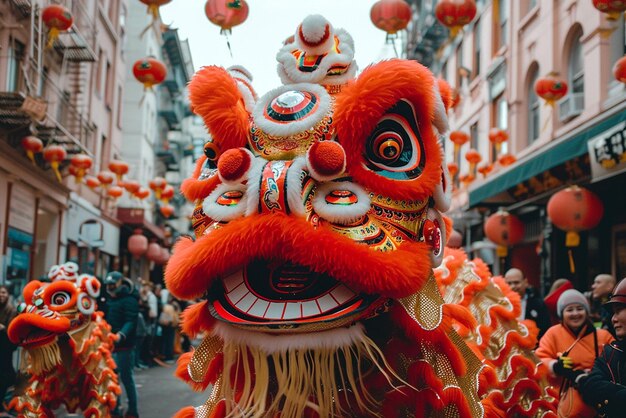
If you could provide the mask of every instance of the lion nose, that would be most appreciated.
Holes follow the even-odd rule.
[[[261,170],[258,186],[258,213],[262,214],[282,212],[289,215],[291,211],[288,200],[288,196],[290,185],[290,181],[289,174],[293,175],[289,168],[293,165],[294,161],[275,160],[266,162]],[[251,185],[251,187],[256,187],[256,185]]]

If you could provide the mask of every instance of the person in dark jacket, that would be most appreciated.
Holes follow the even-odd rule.
[[[577,381],[579,388],[585,402],[596,408],[599,416],[610,418],[619,417],[624,417],[626,413],[626,279],[624,279],[616,287],[609,300],[605,305],[613,311],[612,321],[618,341],[604,347],[602,355],[597,358],[590,373],[579,377]]]
[[[513,291],[517,292],[520,296],[522,308],[520,320],[533,320],[539,330],[538,341],[551,325],[550,315],[547,307],[542,298],[537,294],[533,288],[529,286],[528,280],[520,269],[516,268],[510,268],[505,275],[505,281]]]
[[[9,324],[17,314],[16,310],[10,300],[9,288],[4,285],[0,285],[0,412],[4,412],[4,398],[9,387],[15,383],[16,375],[13,365],[12,357],[16,346],[9,341],[7,334],[7,329]]]
[[[138,294],[134,292],[132,282],[124,277],[121,272],[114,272],[108,274],[104,281],[109,298],[107,300],[105,314],[105,318],[118,338],[113,354],[117,367],[117,373],[124,386],[128,399],[128,408],[124,418],[133,418],[138,417],[137,396],[133,373],[137,323],[139,311]],[[121,398],[120,396],[113,416],[120,416]]]

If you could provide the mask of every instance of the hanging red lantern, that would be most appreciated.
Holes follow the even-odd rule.
[[[175,195],[175,191],[174,187],[170,185],[166,185],[161,191],[160,200],[167,204],[174,196]]]
[[[141,186],[139,182],[135,180],[129,180],[125,181],[123,186],[124,188],[129,194],[134,195],[140,190]]]
[[[140,200],[144,200],[146,198],[150,195],[150,190],[144,187],[140,187],[134,194],[134,196]]]
[[[129,165],[125,162],[120,160],[111,160],[108,165],[109,170],[114,173],[117,177],[118,182],[121,182],[124,175],[128,173],[129,169]]]
[[[501,156],[500,156],[498,160],[498,162],[501,166],[505,167],[514,164],[517,160],[515,156],[511,154],[505,154]]]
[[[170,252],[167,248],[163,247],[161,249],[161,255],[159,259],[160,264],[165,265],[169,261],[170,257]]]
[[[476,166],[481,160],[482,162],[482,158],[481,154],[476,150],[474,149],[470,149],[466,152],[465,157],[466,161],[467,160],[470,165],[469,170],[471,174],[475,176],[476,170]]]
[[[43,22],[49,30],[47,48],[50,48],[58,37],[60,33],[69,30],[73,23],[73,17],[69,10],[63,6],[58,4],[52,4],[43,8],[41,16]]]
[[[490,142],[495,145],[496,149],[496,153],[499,154],[501,149],[501,145],[509,139],[509,134],[504,130],[496,127],[490,129],[488,136]]]
[[[100,179],[99,181],[97,177],[89,176],[87,176],[85,179],[85,183],[89,188],[93,190],[101,185]]]
[[[458,88],[454,88],[453,90],[452,88],[452,102],[450,107],[453,109],[454,109],[460,104],[462,99],[461,96],[460,90]]]
[[[21,143],[22,147],[26,152],[28,157],[35,166],[35,154],[42,152],[43,148],[43,142],[38,138],[34,136],[27,136],[22,139]]]
[[[88,171],[92,167],[93,163],[92,158],[87,155],[83,154],[75,154],[70,160],[70,168],[73,168],[74,173],[70,172],[75,178],[76,183],[81,183],[83,178]]]
[[[175,210],[175,209],[172,205],[166,204],[160,206],[160,212],[165,218],[169,218],[174,214]]]
[[[625,56],[621,58],[614,64],[613,71],[614,76],[616,80],[622,83],[626,84],[626,54]]]
[[[66,150],[62,146],[58,145],[50,145],[43,149],[43,156],[44,160],[48,162],[52,168],[59,182],[62,182],[61,172],[60,174],[59,167],[60,163],[64,161],[67,155]]]
[[[132,69],[134,77],[143,84],[145,90],[150,89],[152,90],[154,85],[158,85],[164,81],[167,75],[167,69],[163,63],[155,58],[151,57],[145,57],[147,58],[140,59],[135,62]]]
[[[451,162],[447,164],[447,168],[449,173],[452,178],[454,178],[457,173],[458,173],[459,169],[458,165],[456,163],[452,162]]]
[[[161,177],[156,177],[149,182],[149,185],[150,189],[154,191],[157,199],[160,199],[162,190],[167,186],[167,183],[165,179]]]
[[[161,247],[158,243],[154,242],[151,242],[148,246],[147,253],[146,251],[146,256],[150,261],[154,261],[158,260],[161,255]]]
[[[205,5],[205,13],[210,22],[221,28],[220,34],[229,34],[232,32],[232,28],[241,24],[247,19],[249,11],[248,3],[244,0],[208,0]]]
[[[115,174],[109,171],[100,171],[102,172],[98,173],[97,178],[106,190],[114,181],[115,179]]]
[[[450,141],[454,143],[454,158],[453,156],[454,161],[458,161],[459,154],[460,152],[460,148],[470,140],[470,138],[468,134],[462,131],[457,131],[450,132],[449,137]]]
[[[575,265],[571,247],[577,247],[580,243],[579,231],[591,229],[598,225],[601,220],[604,213],[603,203],[594,193],[584,188],[574,185],[560,191],[552,196],[548,202],[547,207],[548,216],[555,226],[567,232],[566,237],[566,247],[569,247],[568,252],[571,272],[575,273]]]
[[[377,28],[386,32],[388,37],[396,35],[398,31],[406,29],[406,28],[411,20],[412,14],[411,6],[405,0],[380,0],[371,7],[370,16],[372,22]]]
[[[498,255],[503,256],[507,256],[507,248],[520,242],[524,236],[524,224],[515,216],[503,210],[499,210],[499,211],[491,215],[484,224],[484,231],[487,238],[499,246],[498,251]]]
[[[440,0],[435,9],[435,15],[440,22],[445,26],[449,28],[452,37],[455,37],[461,28],[471,22],[475,17],[477,13],[477,8],[474,0]]]
[[[118,186],[112,186],[108,188],[107,192],[107,196],[113,199],[117,199],[121,197],[123,194],[124,189],[122,187]]]
[[[463,237],[461,233],[455,229],[454,228],[450,234],[449,233],[448,240],[446,246],[450,248],[460,248],[462,245]]]
[[[465,175],[459,177],[459,181],[467,187],[475,180],[475,175],[469,173]]]
[[[568,88],[568,84],[564,79],[560,78],[555,73],[551,73],[546,76],[538,79],[535,83],[534,88],[537,95],[543,99],[544,99],[547,105],[554,106],[556,102],[563,98],[567,94]]]
[[[127,245],[129,251],[135,259],[138,259],[144,254],[148,251],[148,239],[142,233],[142,229],[135,229],[132,236],[129,237]]]
[[[493,170],[493,164],[486,163],[478,167],[477,170],[479,173],[483,175],[483,178],[486,178],[488,174],[492,172]]]
[[[159,14],[159,7],[164,5],[170,2],[172,0],[140,0],[140,2],[148,6],[148,14],[152,15],[154,21],[158,18]]]
[[[616,20],[620,17],[622,13],[626,12],[626,1],[622,0],[593,0],[593,4],[596,9],[608,15],[607,18],[609,20]]]

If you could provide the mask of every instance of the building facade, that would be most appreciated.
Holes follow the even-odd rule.
[[[466,248],[492,248],[483,239],[482,225],[485,218],[501,207],[518,216],[525,223],[525,239],[500,259],[492,253],[494,272],[499,273],[512,266],[523,268],[532,284],[545,289],[558,277],[571,278],[579,289],[587,289],[597,273],[612,273],[619,279],[626,276],[623,254],[626,250],[626,200],[618,196],[626,185],[625,163],[620,158],[624,151],[626,116],[626,88],[611,76],[613,64],[626,53],[626,38],[623,15],[614,21],[594,8],[591,2],[576,0],[477,0],[478,15],[454,40],[441,35],[441,26],[432,18],[435,1],[423,0],[412,2],[420,17],[413,25],[406,52],[409,58],[425,61],[437,75],[447,80],[461,96],[461,101],[450,113],[451,130],[465,131],[470,138],[455,161],[459,166],[452,215],[459,229],[464,231]],[[583,234],[580,246],[571,248],[576,267],[572,271],[564,232],[552,226],[546,212],[546,202],[555,193],[573,183],[585,187],[596,193],[604,203],[605,213],[599,226]],[[552,73],[567,81],[569,88],[568,94],[553,106],[546,106],[534,91],[535,80]],[[468,172],[469,164],[463,157],[469,147],[478,150],[484,163],[492,164],[493,171],[485,177],[478,174],[474,181],[459,182]],[[491,128],[505,129],[510,138],[499,150],[489,142],[488,135]],[[515,155],[516,162],[506,167],[497,160],[505,154]],[[446,140],[446,158],[450,163],[455,159],[452,144]],[[616,158],[610,169],[603,168],[602,159]]]

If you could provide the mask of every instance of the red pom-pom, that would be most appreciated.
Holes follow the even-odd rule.
[[[248,151],[242,148],[228,150],[222,154],[217,163],[218,172],[223,181],[227,181],[234,182],[242,179],[251,167],[252,161],[252,154]]]
[[[315,142],[309,150],[307,154],[307,158],[309,169],[314,178],[318,180],[326,180],[342,175],[346,167],[346,155],[344,149],[339,143],[330,141]]]

